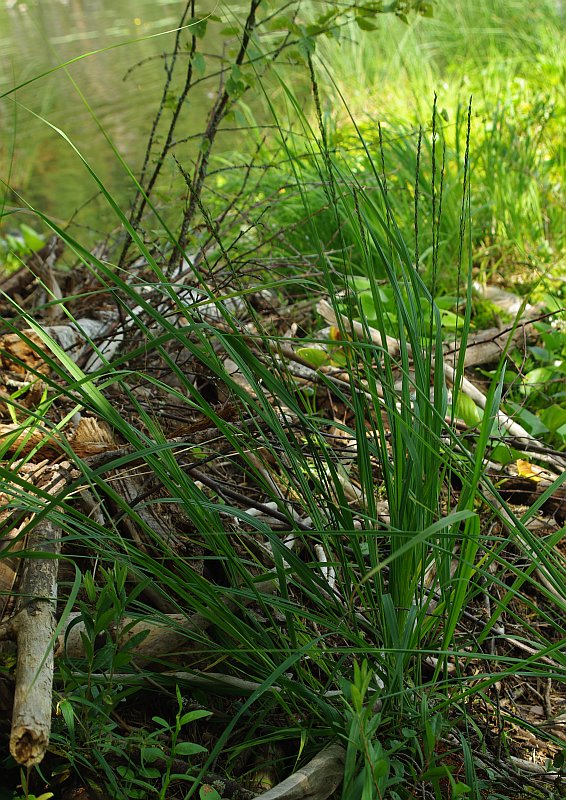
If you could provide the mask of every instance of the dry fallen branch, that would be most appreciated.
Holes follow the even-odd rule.
[[[19,588],[19,597],[15,612],[2,627],[2,635],[16,638],[17,656],[15,690],[9,751],[18,763],[28,767],[38,764],[45,754],[49,741],[51,718],[53,672],[53,652],[57,588],[58,559],[61,543],[61,530],[47,516],[39,520],[28,536],[26,547],[32,553],[25,558]],[[53,467],[39,466],[35,472],[35,483],[39,477],[46,493],[56,498],[70,478],[68,461]],[[26,465],[12,464],[14,471],[24,469]]]
[[[325,800],[333,793],[343,780],[343,772],[345,757],[345,751],[343,747],[334,743],[324,750],[303,767],[279,784],[258,796],[258,800]]]
[[[23,548],[25,543],[21,533],[30,521],[30,515],[20,510],[13,508],[12,503],[15,495],[12,490],[0,492],[0,620],[9,615],[12,610],[13,602],[12,592],[17,578],[18,564],[16,553]],[[3,480],[5,486],[10,486],[10,470],[16,476],[23,478],[34,485],[49,468],[47,459],[35,464],[26,463],[19,460],[13,462],[9,467],[3,467]]]
[[[501,329],[497,328],[487,329],[471,335],[467,338],[464,360],[464,368],[473,367],[498,362],[506,347],[510,344],[516,345],[525,344],[528,339],[533,338],[533,332],[532,321],[528,320],[518,325],[514,331],[510,328]],[[457,363],[461,346],[459,342],[445,346],[445,359],[453,364]]]
[[[184,684],[192,688],[206,689],[215,694],[240,695],[250,695],[254,692],[263,688],[263,684],[228,674],[195,670],[190,672],[182,671],[166,671],[159,674],[160,681],[165,685],[169,682],[173,684]],[[131,686],[140,686],[155,683],[154,673],[139,673],[114,673],[113,677],[116,682]],[[91,673],[91,680],[108,683],[108,676],[103,674]],[[269,693],[280,693],[282,690],[280,686],[273,684],[263,689]],[[83,677],[83,673],[77,672],[73,676],[79,679]]]
[[[400,347],[398,340],[392,337],[385,335],[385,342],[377,329],[369,327],[355,320],[350,320],[346,315],[338,314],[326,300],[320,300],[317,306],[317,311],[328,324],[343,328],[348,333],[354,333],[363,340],[367,340],[369,336],[372,343],[384,348],[392,356],[399,355]]]
[[[51,725],[53,668],[53,639],[55,628],[55,604],[57,592],[57,578],[58,560],[54,558],[29,558],[25,562],[20,589],[19,613],[13,619],[13,628],[17,638],[17,664],[15,693],[10,741],[10,752],[18,763],[28,767],[40,762],[44,756],[48,745]],[[35,527],[29,537],[28,548],[37,553],[48,553],[55,557],[60,551],[61,531],[47,519],[43,519]]]
[[[214,624],[214,620],[197,613],[187,616],[179,614],[164,615],[162,619],[140,619],[125,617],[111,631],[115,642],[125,644],[140,633],[146,633],[145,638],[137,643],[131,651],[137,665],[155,661],[176,654],[184,654],[197,648],[202,656],[202,643],[200,639],[190,636],[191,633],[202,635],[207,628]],[[56,657],[65,655],[69,658],[83,658],[85,654],[83,639],[85,632],[84,623],[79,620],[80,614],[70,614],[64,629],[58,637],[55,652]],[[255,586],[258,594],[272,594],[276,589],[276,583],[272,581],[265,581]],[[254,597],[240,598],[240,605],[246,605],[254,601]],[[232,601],[224,601],[224,605],[234,611],[237,607]]]
[[[524,342],[533,335],[532,322],[537,319],[529,319],[520,323],[514,331],[511,327],[502,329],[492,328],[470,335],[467,340],[463,366],[467,368],[498,361],[507,346]],[[354,333],[364,339],[370,336],[372,342],[387,349],[391,356],[396,356],[400,353],[398,340],[386,335],[384,344],[380,332],[373,328],[369,328],[354,320],[349,320],[347,316],[338,314],[326,300],[321,300],[317,307],[318,312],[329,324],[337,326],[341,325],[347,332]],[[457,341],[444,346],[445,359],[454,364],[458,361],[461,344]]]
[[[327,300],[321,300],[317,307],[318,311],[328,323],[337,325],[339,321],[346,331],[354,333],[365,341],[369,340],[379,346],[383,346],[392,357],[399,355],[400,347],[398,340],[388,336],[383,344],[380,332],[375,329],[364,326],[358,322],[349,320],[345,315],[338,315]],[[523,446],[534,451],[539,444],[538,440],[530,434],[520,425],[502,411],[498,409],[497,416],[497,422],[501,429],[513,436],[518,446]],[[487,405],[487,397],[464,376],[461,376],[459,388],[462,392],[469,397],[481,408],[485,409]],[[561,471],[566,468],[566,460],[560,456],[549,454],[545,454],[544,460]],[[456,369],[447,361],[445,356],[443,367],[445,378],[452,386],[456,384]],[[502,347],[499,341],[500,336],[510,336],[510,331],[500,332],[499,338],[492,335],[492,344],[497,348],[498,358],[501,354]],[[448,353],[453,361],[457,357],[459,346],[455,345]],[[513,340],[526,336],[522,326],[516,331]],[[474,365],[480,363],[476,354],[473,358]],[[474,342],[466,346],[473,348]]]

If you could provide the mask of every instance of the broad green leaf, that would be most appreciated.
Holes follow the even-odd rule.
[[[361,291],[371,289],[371,282],[368,278],[360,276],[354,276],[349,282],[353,287],[357,291]]]
[[[197,77],[201,77],[205,74],[206,68],[206,64],[204,56],[199,52],[195,52],[192,60],[194,72]]]
[[[540,419],[547,427],[550,431],[555,432],[565,425],[566,425],[566,409],[558,405],[554,404],[540,411],[539,416]]]
[[[244,93],[245,89],[245,84],[241,81],[235,80],[233,76],[230,76],[226,82],[225,88],[227,93],[231,98],[236,99]]]
[[[379,758],[374,765],[373,772],[375,778],[379,778],[387,776],[389,772],[389,760],[385,758]]]
[[[371,22],[364,16],[355,16],[355,21],[358,26],[361,30],[368,31],[372,31],[376,30],[378,26]]]
[[[446,309],[440,310],[441,324],[444,329],[455,331],[462,322],[462,317],[457,315],[453,312]]]
[[[540,418],[525,408],[514,402],[508,402],[507,404],[513,412],[513,416],[520,424],[524,426],[527,431],[536,437],[548,433],[549,431],[548,427],[544,424]]]
[[[469,426],[474,427],[480,423],[483,417],[482,412],[470,397],[462,392],[459,392],[457,398],[455,409],[456,415],[461,419]]]
[[[525,375],[522,386],[524,391],[527,396],[534,391],[539,391],[545,387],[553,377],[553,371],[551,367],[546,366],[544,367],[538,367],[530,371]]]
[[[37,232],[24,223],[20,224],[20,230],[25,244],[28,249],[34,251],[41,249],[45,245],[46,241],[45,238],[41,237]]]
[[[448,766],[442,765],[430,767],[422,776],[422,780],[433,780],[439,778],[445,777],[449,774],[449,770]]]
[[[195,36],[197,38],[201,39],[205,36],[207,27],[207,19],[203,19],[192,23],[190,27],[190,34]]]
[[[196,709],[196,710],[188,712],[181,716],[179,723],[182,726],[200,719],[210,716],[211,712],[204,709]]]
[[[551,353],[547,349],[535,346],[529,347],[529,352],[536,358],[540,361],[546,362],[550,361],[552,357]]]
[[[337,6],[332,6],[329,10],[322,14],[317,18],[317,23],[321,26],[325,26],[332,18],[336,17],[337,11]]]
[[[204,747],[195,743],[187,742],[180,742],[175,745],[175,756],[182,755],[187,756],[207,752],[207,748]]]
[[[143,761],[147,763],[152,763],[159,759],[163,759],[164,752],[161,748],[152,746],[148,746],[146,747],[142,747],[140,754]]]
[[[266,26],[269,31],[285,31],[296,32],[297,25],[291,17],[281,14],[277,14],[270,19]]]
[[[491,452],[490,459],[495,462],[504,466],[514,462],[522,457],[523,453],[510,447],[504,443],[500,443],[495,446]]]
[[[377,315],[373,298],[371,292],[365,292],[360,293],[359,298],[363,314],[366,319],[372,320],[376,319]]]
[[[439,309],[443,309],[452,310],[457,306],[458,302],[458,297],[451,295],[445,295],[441,297],[435,298],[435,303]]]
[[[66,724],[71,740],[74,741],[75,735],[75,715],[72,704],[68,698],[64,698],[57,703],[57,713],[60,712]]]
[[[301,347],[296,350],[297,355],[313,366],[317,368],[329,362],[329,357],[325,350],[320,347],[312,346],[308,346],[306,347]]]
[[[426,2],[422,2],[418,8],[418,12],[421,16],[429,18],[433,18],[433,8],[432,3]]]
[[[162,774],[161,770],[155,767],[141,767],[140,772],[144,778],[153,779],[159,778]]]
[[[221,800],[221,797],[217,791],[214,787],[208,784],[203,784],[199,789],[199,796],[200,800]]]

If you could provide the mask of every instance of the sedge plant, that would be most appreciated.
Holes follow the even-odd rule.
[[[555,591],[563,573],[554,551],[558,534],[540,540],[505,503],[486,474],[486,455],[501,398],[504,358],[495,375],[480,429],[471,444],[453,428],[464,361],[456,363],[451,397],[445,376],[441,314],[401,228],[380,165],[382,158],[356,130],[376,190],[368,194],[348,163],[330,148],[317,90],[317,59],[307,52],[305,65],[316,98],[311,118],[287,85],[283,90],[290,120],[271,104],[305,229],[305,249],[317,257],[317,272],[305,260],[302,293],[328,298],[339,321],[337,337],[325,343],[341,348],[345,379],[306,365],[317,396],[330,395],[341,415],[331,415],[332,405],[307,403],[286,353],[297,341],[269,328],[251,301],[262,291],[285,301],[285,287],[259,259],[253,275],[246,274],[246,251],[231,236],[239,207],[233,204],[217,226],[207,205],[206,176],[196,204],[206,247],[194,236],[181,281],[165,268],[161,251],[149,245],[125,210],[121,209],[78,146],[69,143],[129,237],[128,251],[145,264],[134,276],[90,252],[76,237],[35,208],[32,213],[59,237],[104,298],[111,295],[120,313],[126,346],[109,358],[100,344],[86,337],[99,362],[90,372],[74,360],[30,311],[11,303],[21,322],[10,327],[49,368],[40,372],[47,393],[42,413],[18,417],[22,430],[40,430],[45,438],[31,450],[6,452],[2,475],[11,513],[36,515],[21,528],[21,538],[45,514],[64,532],[66,560],[84,560],[82,587],[97,611],[89,642],[105,620],[124,617],[172,626],[187,640],[187,653],[172,653],[143,668],[143,679],[165,690],[168,672],[211,672],[206,701],[222,692],[221,672],[250,682],[248,693],[236,706],[221,706],[209,755],[181,777],[186,798],[196,795],[204,775],[220,760],[227,773],[242,774],[241,760],[266,741],[279,745],[282,772],[337,738],[346,748],[344,798],[410,797],[429,785],[437,797],[446,785],[452,797],[481,793],[478,761],[485,746],[473,701],[478,698],[501,720],[494,686],[515,675],[548,681],[563,678],[563,603]],[[73,753],[90,744],[99,779],[114,787],[135,769],[135,755],[127,763],[105,745],[95,710],[119,680],[123,699],[134,698],[141,684],[129,656],[109,649],[90,657],[88,697],[76,685],[72,661],[60,669],[66,735]],[[112,429],[118,446],[108,459],[95,460],[74,453],[57,407],[97,416]],[[13,491],[16,458],[31,460],[54,441],[77,470],[54,497],[19,479]],[[176,754],[190,753],[192,734],[183,740],[184,717],[178,692],[171,718],[145,719],[148,742],[160,749],[164,730],[173,739],[167,759],[167,789],[144,756],[145,778],[160,797],[171,786]],[[462,295],[470,300],[471,274],[469,152],[474,148],[468,127],[458,228]],[[415,225],[430,225],[433,268],[440,244],[442,173],[438,159],[429,186],[435,212],[425,221],[415,199]],[[518,625],[535,652],[511,655],[493,650],[502,613]],[[337,234],[330,255],[319,234],[309,189],[314,172]],[[443,758],[451,729],[466,730],[463,781]],[[115,476],[130,471],[149,482],[132,501],[121,494]],[[243,215],[261,255],[261,219],[267,212],[252,205]],[[175,536],[163,538],[150,515],[169,509]],[[166,415],[174,413],[190,423],[187,435],[172,436]],[[71,298],[54,299],[71,325],[78,325]],[[387,280],[396,314],[382,303],[381,281]],[[97,596],[88,567],[111,586]],[[362,306],[354,286],[363,277],[370,299]],[[469,310],[457,329],[464,344],[471,325]],[[75,500],[78,493],[89,493],[96,515]],[[167,609],[165,613],[143,595],[148,586]],[[354,444],[346,455],[334,444],[337,435]],[[302,286],[296,262],[292,277],[294,298]],[[164,222],[172,255],[178,241]],[[511,543],[528,564],[520,565],[508,549]],[[477,608],[484,602],[491,608],[487,623]],[[157,218],[160,212],[147,195],[144,200]],[[485,518],[499,522],[499,530],[486,527]],[[122,736],[105,711],[113,736]],[[530,610],[525,618],[516,607],[519,601]],[[352,321],[361,320],[361,332],[352,333]],[[200,629],[182,623],[197,616]]]

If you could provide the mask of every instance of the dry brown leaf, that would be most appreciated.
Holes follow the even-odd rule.
[[[107,424],[92,417],[82,417],[79,422],[75,430],[73,435],[69,437],[69,442],[76,454],[83,457],[109,451],[118,448],[119,444],[115,438],[111,429]]]

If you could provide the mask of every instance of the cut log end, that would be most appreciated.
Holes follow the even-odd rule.
[[[30,767],[36,765],[41,762],[46,752],[49,741],[49,734],[41,730],[34,730],[22,726],[18,726],[12,730],[10,742],[10,750],[11,754],[18,764],[26,767]]]

